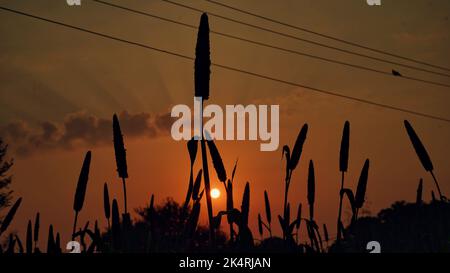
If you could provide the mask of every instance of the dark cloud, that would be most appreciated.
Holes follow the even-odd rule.
[[[169,113],[165,114],[158,114],[155,119],[155,124],[162,132],[163,133],[169,133],[171,129],[171,127],[174,121],[174,118],[170,116],[172,115]]]
[[[102,118],[83,112],[70,113],[65,117],[63,122],[59,124],[48,121],[41,122],[37,127],[31,127],[31,125],[23,121],[12,121],[1,127],[0,128],[0,134],[10,146],[18,156],[27,156],[39,151],[53,149],[72,149],[76,147],[88,147],[111,144],[112,140],[112,119]],[[124,111],[119,114],[119,119],[122,131],[126,138],[137,138],[142,137],[153,138],[169,134],[172,121],[170,113],[152,115],[148,113],[140,113],[132,114]]]

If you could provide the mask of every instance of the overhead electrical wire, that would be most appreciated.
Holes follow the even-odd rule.
[[[364,99],[342,94],[336,92],[318,88],[298,83],[276,78],[271,76],[261,74],[251,71],[238,68],[217,63],[212,63],[212,65],[226,70],[233,71],[252,76],[288,85],[302,88],[326,95],[342,98],[347,100],[354,101],[383,108],[397,111],[436,120],[440,120],[450,124],[450,119],[421,112],[395,106],[376,102],[370,100]],[[20,15],[61,26],[75,30],[87,33],[104,38],[150,50],[174,56],[192,61],[196,59],[186,55],[140,43],[117,37],[107,34],[95,31],[81,27],[69,24],[46,18],[6,7],[0,6],[1,10]]]
[[[345,66],[376,73],[384,75],[391,77],[394,77],[391,71],[385,71],[369,67],[337,60],[324,57],[286,48],[273,45],[249,39],[244,38],[230,34],[225,33],[213,30],[210,30],[210,32],[216,35],[249,43],[256,45],[281,51],[301,56],[303,56],[327,62]],[[100,0],[92,0],[92,1],[129,12],[160,20],[168,22],[189,28],[193,29],[197,29],[196,25],[189,24],[150,13],[134,9],[120,5]],[[420,82],[437,86],[450,88],[449,84],[414,77],[406,75],[402,75],[402,77],[398,77],[398,79],[402,79]]]

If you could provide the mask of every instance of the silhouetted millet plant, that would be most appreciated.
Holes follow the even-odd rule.
[[[416,194],[416,204],[418,205],[422,204],[423,185],[423,179],[421,178],[419,182]]]
[[[35,220],[33,232],[34,250],[35,253],[39,253],[40,251],[37,245],[38,243],[39,236],[40,222],[40,214],[41,213],[37,212]]]
[[[299,162],[303,149],[304,142],[305,142],[308,129],[308,125],[304,124],[299,133],[291,153],[289,146],[284,145],[282,151],[282,155],[284,155],[286,159],[285,180],[285,184],[283,212],[283,217],[279,215],[278,217],[283,231],[283,238],[286,239],[290,233],[289,226],[290,228],[289,221],[290,212],[288,209],[288,196],[289,188],[291,181],[292,174]]]
[[[265,209],[266,221],[268,222],[264,222],[260,216],[260,214],[258,214],[258,225],[262,226],[261,227],[259,232],[263,237],[263,227],[266,228],[269,233],[270,238],[272,237],[271,222],[271,211],[269,198],[267,192],[268,191],[264,191],[264,197]]]
[[[341,221],[342,215],[342,207],[344,187],[344,181],[345,173],[348,169],[349,147],[349,143],[350,125],[347,120],[344,125],[343,133],[341,143],[339,161],[339,169],[341,173],[341,179],[339,201],[339,206],[337,224],[337,240],[339,241],[342,236],[341,232],[342,220]]]
[[[27,254],[31,254],[33,251],[33,247],[32,230],[32,224],[30,219],[28,222],[26,233],[26,252]]]
[[[5,232],[11,223],[22,201],[22,198],[19,198],[10,209],[2,221],[0,227],[0,236]]]
[[[203,13],[201,17],[198,31],[196,48],[195,51],[195,66],[194,73],[195,93],[195,97],[201,97],[203,102],[209,99],[210,65],[211,65],[210,56],[209,26],[207,13]],[[203,127],[200,128],[201,140],[201,145],[202,165],[205,189],[207,193],[206,195],[208,215],[210,236],[210,243],[212,247],[214,244],[214,237],[215,235],[213,219],[213,212],[211,196],[209,195],[210,191],[210,181],[208,167],[208,162],[206,148],[205,137],[203,131]],[[200,117],[203,117],[203,113],[200,113]]]
[[[124,144],[123,137],[120,126],[118,118],[115,113],[113,116],[113,139],[116,163],[118,175],[122,180],[123,187],[124,205],[124,214],[128,214],[127,205],[126,182],[126,178],[128,178],[127,164],[126,157],[126,150]]]
[[[90,166],[91,158],[91,151],[87,151],[80,173],[75,193],[73,209],[74,209],[75,213],[72,236],[73,239],[76,231],[78,215],[81,210],[83,207],[87,186],[89,175]]]
[[[416,133],[410,123],[406,120],[405,119],[404,123],[407,133],[415,150],[417,155],[423,166],[426,171],[430,173],[433,179],[437,189],[439,196],[441,200],[446,200],[445,196],[443,195],[441,191],[437,180],[435,176],[433,171],[434,169],[432,162],[428,153],[417,134]]]
[[[197,140],[193,137],[192,139],[187,142],[187,146],[189,154],[190,162],[190,168],[189,183],[187,192],[183,208],[186,209],[189,205],[192,194],[193,188],[194,188],[193,169],[197,153],[198,147],[198,140]]]
[[[104,183],[103,199],[104,201],[103,206],[104,204],[104,210],[105,218],[107,219],[107,223],[108,229],[110,229],[110,225],[111,209],[109,194],[107,183]]]
[[[103,199],[104,215],[108,228],[102,233],[96,219],[93,231],[89,227],[89,222],[77,230],[78,215],[83,208],[89,177],[91,158],[91,151],[86,152],[76,188],[73,208],[75,212],[72,234],[72,238],[80,243],[82,252],[88,253],[101,252],[182,252],[226,250],[235,251],[267,251],[304,253],[309,252],[326,252],[365,251],[364,244],[373,238],[380,238],[388,250],[435,251],[450,250],[448,239],[450,204],[443,195],[433,171],[433,164],[424,146],[408,121],[405,122],[406,131],[420,160],[426,171],[430,172],[441,200],[437,201],[432,190],[432,203],[426,204],[423,200],[423,179],[420,180],[417,190],[415,204],[396,203],[391,208],[381,211],[377,217],[360,217],[359,213],[365,203],[369,173],[369,160],[366,159],[362,168],[355,193],[344,185],[344,177],[348,169],[350,134],[350,124],[347,120],[344,125],[339,157],[339,169],[341,176],[336,242],[331,244],[327,226],[323,223],[323,233],[319,232],[319,227],[316,221],[316,169],[313,160],[309,161],[308,172],[306,176],[306,194],[310,217],[302,217],[302,203],[298,204],[296,217],[291,219],[291,204],[288,197],[293,172],[299,164],[309,125],[304,124],[299,133],[292,150],[285,144],[282,149],[282,157],[286,158],[282,215],[276,215],[282,230],[282,238],[274,236],[272,232],[272,214],[268,192],[264,190],[264,201],[265,219],[258,212],[257,217],[260,243],[256,244],[249,226],[250,204],[250,183],[246,182],[240,207],[236,209],[233,197],[234,181],[238,160],[234,165],[230,179],[228,176],[220,152],[214,141],[203,137],[200,141],[202,166],[198,171],[194,170],[194,164],[197,156],[199,139],[193,138],[187,142],[190,164],[189,181],[185,199],[181,206],[170,200],[163,206],[155,206],[153,193],[148,207],[136,210],[141,219],[132,222],[127,206],[126,183],[128,176],[125,145],[117,115],[113,115],[112,133],[118,175],[123,184],[124,212],[121,216],[117,199],[113,198],[111,203],[107,182],[103,187]],[[209,96],[210,57],[208,17],[205,13],[201,17],[197,40],[195,66],[195,96],[207,100]],[[38,246],[40,227],[40,213],[37,212],[33,228],[31,220],[27,223],[25,248],[18,235],[10,234],[5,252],[0,246],[0,253],[40,253]],[[218,179],[224,186],[226,193],[226,209],[213,214],[210,192],[210,179],[208,157],[208,152]],[[52,254],[62,253],[60,233],[50,223],[48,232],[46,252]],[[9,210],[0,225],[0,236],[7,230],[23,199],[19,198]],[[344,196],[349,201],[352,214],[351,223],[345,228],[341,218]],[[202,198],[206,191],[208,226],[199,225]],[[220,230],[221,218],[226,215],[229,228],[229,238],[228,243]],[[415,244],[406,246],[394,245],[390,242],[402,242],[407,235],[414,239]],[[304,222],[308,238],[301,240],[299,230]],[[268,237],[264,239],[264,230],[268,231]],[[426,233],[428,238],[419,237]],[[322,233],[326,244],[322,241]]]

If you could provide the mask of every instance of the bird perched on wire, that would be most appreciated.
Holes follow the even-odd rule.
[[[395,70],[392,70],[392,75],[397,76],[402,76],[401,73]]]

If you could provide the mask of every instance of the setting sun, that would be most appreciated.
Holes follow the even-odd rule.
[[[211,189],[211,190],[210,194],[213,199],[216,199],[220,197],[220,190],[216,189],[218,188],[215,188]]]

